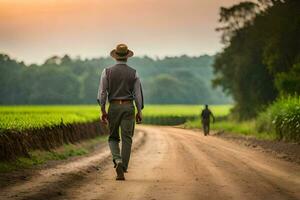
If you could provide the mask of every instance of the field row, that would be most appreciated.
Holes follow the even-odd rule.
[[[98,106],[84,105],[74,105],[70,106],[0,106],[0,130],[18,130],[20,131],[28,129],[32,129],[56,126],[62,124],[82,123],[96,121],[99,117],[99,112],[100,110]],[[144,123],[149,124],[171,125],[184,123],[188,119],[199,117],[202,106],[190,105],[146,105],[144,111],[143,110]],[[229,113],[231,106],[227,105],[218,105],[216,106],[211,106],[211,109],[215,115],[220,117],[225,116]]]

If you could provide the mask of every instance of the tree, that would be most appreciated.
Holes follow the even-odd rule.
[[[1,78],[0,83],[0,104],[60,104],[83,103],[96,103],[96,99],[100,75],[104,68],[113,65],[115,62],[110,58],[100,58],[88,59],[72,58],[66,54],[64,57],[54,56],[46,60],[44,64],[40,65],[34,64],[27,66],[24,63],[15,61],[6,55],[0,55],[0,74]],[[148,103],[178,103],[182,104],[209,103],[218,103],[229,102],[229,98],[224,97],[222,92],[211,89],[210,82],[213,76],[211,67],[214,57],[205,55],[207,56],[193,57],[185,56],[164,58],[164,59],[155,60],[148,57],[135,57],[129,60],[129,65],[133,66],[137,70],[142,81],[145,95],[145,101]],[[160,94],[168,94],[164,98]]]
[[[284,93],[293,94],[299,92],[299,72],[298,68],[300,47],[300,18],[299,20],[300,1],[292,0],[279,1],[275,0],[261,0],[258,4],[250,2],[243,2],[228,8],[221,8],[219,21],[224,25],[217,29],[222,32],[222,36],[225,47],[222,52],[217,55],[214,66],[214,72],[216,76],[213,82],[215,86],[221,86],[224,91],[231,94],[236,102],[235,113],[240,119],[250,118],[255,116],[264,106],[275,100],[279,93]]]

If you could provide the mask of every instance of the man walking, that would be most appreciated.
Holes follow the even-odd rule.
[[[111,51],[110,55],[116,60],[116,64],[103,70],[100,81],[97,100],[101,108],[102,114],[101,119],[106,125],[108,121],[110,134],[108,141],[115,166],[117,175],[116,180],[125,180],[124,174],[127,170],[131,152],[132,140],[134,131],[135,119],[137,123],[141,123],[142,119],[142,110],[144,106],[142,89],[140,80],[136,70],[127,65],[127,59],[133,56],[133,52],[124,44],[119,44],[115,49]],[[119,145],[120,139],[119,128],[121,128],[121,135],[122,147],[121,152]],[[106,101],[108,97],[109,105],[108,114],[106,111]],[[135,101],[137,112],[136,117],[133,101]]]
[[[204,133],[205,137],[207,135],[209,135],[210,127],[210,117],[214,118],[213,119],[213,122],[215,122],[215,118],[213,114],[208,107],[208,105],[205,105],[205,108],[202,110],[201,115],[202,126]]]

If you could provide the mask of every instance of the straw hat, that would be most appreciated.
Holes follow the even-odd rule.
[[[116,48],[117,49],[112,50],[110,54],[113,58],[118,59],[125,59],[133,56],[135,54],[130,50],[128,49],[127,45],[123,44],[118,44]]]

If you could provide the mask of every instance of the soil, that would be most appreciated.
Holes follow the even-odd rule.
[[[267,152],[278,158],[282,159],[299,164],[300,164],[300,144],[296,143],[281,141],[264,140],[256,139],[255,137],[247,136],[243,136],[243,135],[224,132],[215,132],[213,136],[217,136],[227,140],[233,141],[240,144],[253,148],[259,151]]]
[[[142,125],[137,127],[134,144],[134,148],[125,181],[116,181],[113,167],[110,157],[109,149],[105,146],[93,154],[39,169],[34,170],[28,177],[23,173],[25,177],[21,178],[12,173],[10,178],[15,179],[14,184],[4,185],[0,190],[0,199],[68,199],[99,200],[117,199],[128,200],[146,200],[213,199],[300,199],[300,164],[279,159],[268,152],[258,151],[233,140],[225,139],[221,137],[205,136],[199,131],[187,130],[172,127],[146,126]]]

